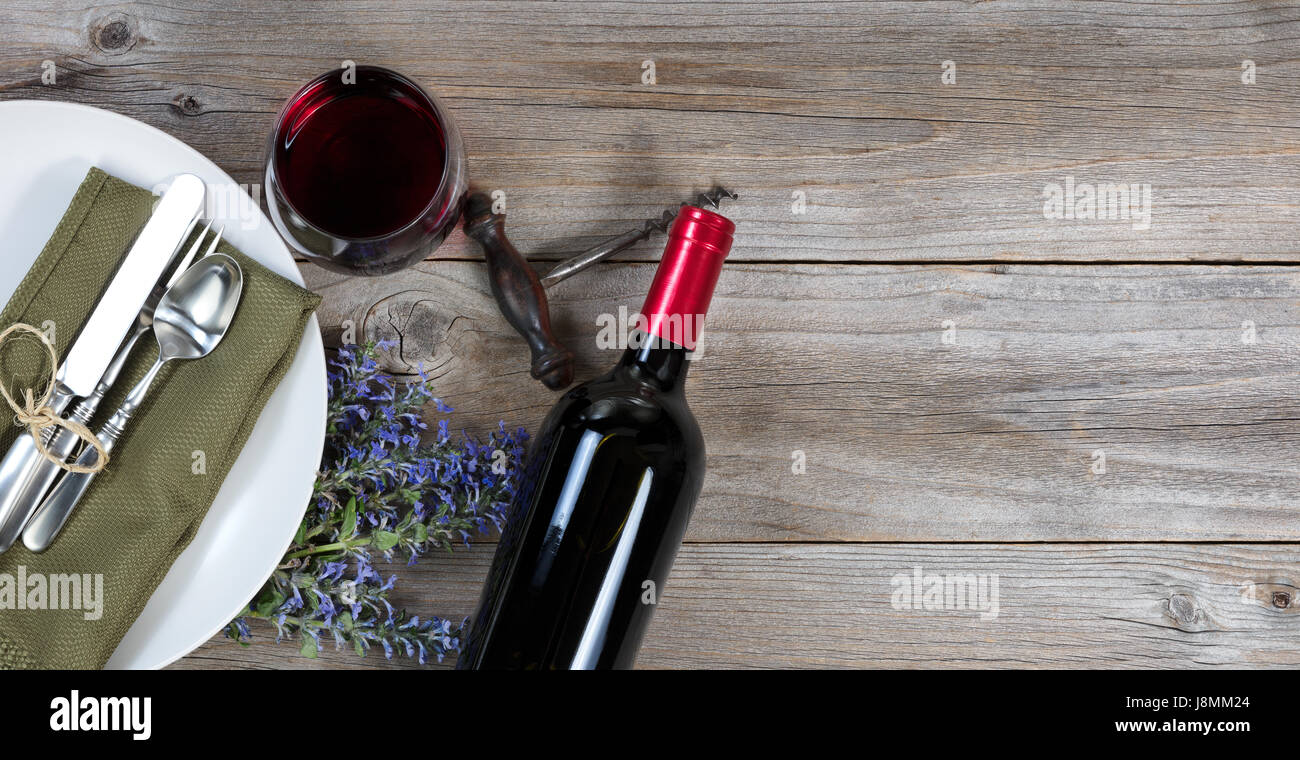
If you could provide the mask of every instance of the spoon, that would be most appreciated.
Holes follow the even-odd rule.
[[[232,258],[224,254],[211,254],[187,269],[168,290],[155,309],[153,320],[153,332],[159,344],[158,358],[148,372],[130,392],[122,404],[105,423],[96,436],[107,453],[111,450],[132,416],[140,406],[163,365],[174,359],[196,359],[207,355],[220,343],[230,325],[242,291],[242,271]],[[43,552],[59,533],[96,474],[67,472],[45,498],[23,533],[24,544],[33,552]],[[99,457],[94,447],[86,447],[77,460],[77,464],[91,466]]]

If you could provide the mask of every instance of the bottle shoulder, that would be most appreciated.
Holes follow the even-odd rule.
[[[554,408],[543,427],[562,427],[596,431],[608,434],[624,434],[655,437],[691,453],[703,456],[703,439],[697,422],[680,389],[664,391],[649,383],[641,383],[616,370],[568,390]]]

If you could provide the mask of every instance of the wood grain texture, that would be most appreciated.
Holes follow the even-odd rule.
[[[690,368],[687,391],[709,447],[707,481],[688,534],[695,541],[891,541],[1300,540],[1299,395],[1297,391],[1300,270],[1284,267],[1120,266],[727,266],[711,307],[702,355]],[[423,364],[439,392],[472,430],[493,427],[499,418],[535,429],[555,396],[527,377],[527,348],[495,309],[481,264],[430,261],[390,278],[359,280],[304,266],[308,285],[325,298],[319,314],[328,343],[340,340],[339,324],[352,323],[356,339],[399,339],[395,371]],[[651,265],[615,263],[564,282],[552,290],[552,313],[558,337],[578,353],[578,377],[590,377],[610,367],[619,352],[596,348],[599,315],[637,308],[653,273]],[[806,475],[791,471],[796,450],[807,456]]]
[[[264,143],[277,109],[304,81],[347,60],[400,68],[444,99],[463,129],[474,183],[507,192],[512,236],[522,251],[542,259],[571,254],[719,181],[738,190],[736,261],[1294,261],[1300,209],[1300,63],[1293,54],[1300,35],[1300,6],[1260,2],[1108,3],[1098,8],[1028,0],[993,3],[522,2],[202,3],[195,1],[90,8],[68,0],[19,0],[0,6],[0,96],[84,101],[133,116],[186,140],[243,182],[260,183]],[[1081,182],[1150,185],[1152,225],[1138,230],[1129,222],[1044,219],[1043,188],[1069,177]],[[459,235],[436,253],[444,258],[478,258]],[[660,249],[646,242],[625,257],[652,260]],[[57,64],[57,84],[41,85],[42,62]],[[642,84],[642,65],[655,61],[655,84]],[[942,83],[943,61],[956,64],[956,82]],[[1254,85],[1241,82],[1246,59],[1256,64]],[[794,214],[794,193],[806,197],[807,213]]]
[[[562,259],[720,181],[743,196],[727,208],[739,231],[688,389],[709,443],[708,482],[640,662],[643,667],[1297,667],[1297,546],[1168,542],[1300,542],[1298,316],[1300,192],[1300,6],[1262,2],[802,2],[281,2],[176,0],[95,7],[63,0],[10,0],[0,5],[0,98],[69,99],[124,113],[178,136],[244,183],[260,184],[265,141],[278,108],[303,82],[345,60],[395,67],[424,84],[449,106],[464,134],[475,186],[506,191],[509,236],[534,261]],[[527,376],[526,352],[489,297],[479,252],[456,231],[428,263],[386,279],[348,280],[307,265],[303,276],[321,295],[326,342],[339,344],[349,321],[357,338],[398,337],[397,372],[424,363],[465,427],[482,430],[502,419],[534,428],[555,397]],[[596,347],[597,316],[639,306],[651,266],[607,263],[551,290],[556,331],[578,352],[580,378],[606,369],[616,352]],[[928,573],[996,573],[1001,581],[1000,617],[892,608],[890,578],[920,565]],[[492,545],[396,570],[404,605],[457,618],[472,610]],[[1151,186],[1151,221],[1046,219],[1044,189],[1067,182]],[[217,639],[178,667],[377,667],[388,663],[329,652],[315,663],[266,642],[245,650]],[[658,238],[622,254],[624,263],[655,260]],[[791,472],[793,452],[807,456],[806,474]],[[41,84],[44,62],[56,66],[56,84]],[[645,60],[655,62],[655,84],[641,82]],[[956,64],[956,82],[942,83],[944,61]],[[1255,63],[1255,83],[1241,81],[1245,60]]]
[[[1030,667],[1237,668],[1300,667],[1296,630],[1300,614],[1300,548],[1295,546],[1101,545],[686,545],[680,553],[640,653],[639,668],[826,668],[899,667],[1025,668]],[[458,618],[472,611],[490,560],[490,545],[429,559],[402,571],[401,602],[412,608]],[[176,665],[181,668],[418,668],[408,660],[384,661],[381,654],[364,658],[327,646],[315,662],[298,656],[294,645],[273,643],[274,630],[258,627],[256,643],[247,648],[216,638]],[[917,568],[926,576],[997,576],[997,616],[984,620],[974,609],[897,609],[894,593]]]

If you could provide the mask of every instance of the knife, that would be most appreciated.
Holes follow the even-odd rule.
[[[202,180],[190,173],[176,177],[158,202],[151,217],[139,234],[71,346],[58,370],[48,406],[60,416],[73,399],[91,394],[152,290],[182,243],[204,203],[205,187]],[[0,553],[7,551],[18,537],[49,486],[61,470],[56,466],[41,467],[48,462],[40,454],[29,432],[19,436],[0,463]]]

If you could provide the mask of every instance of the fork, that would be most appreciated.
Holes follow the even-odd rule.
[[[170,276],[165,283],[160,280],[154,287],[137,317],[136,323],[121,345],[92,393],[77,404],[68,417],[84,425],[88,425],[99,404],[116,381],[137,341],[152,328],[155,309],[168,289],[172,286],[197,258],[202,258],[212,254],[216,249],[222,238],[224,227],[218,229],[201,257],[199,252],[212,226],[210,220],[188,250],[174,265]],[[61,428],[51,428],[44,433],[47,448],[56,455],[67,457],[78,439],[74,434]]]

